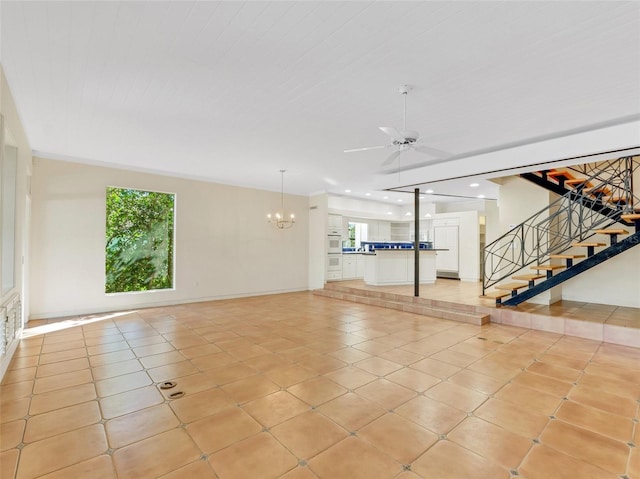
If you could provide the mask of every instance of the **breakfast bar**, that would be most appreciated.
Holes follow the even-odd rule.
[[[377,286],[388,285],[403,285],[414,284],[414,248],[403,248],[401,249],[376,249],[375,252],[364,253],[365,268],[364,273],[364,282],[369,285]],[[419,261],[419,281],[423,284],[433,284],[436,279],[436,261],[437,249],[421,249]]]

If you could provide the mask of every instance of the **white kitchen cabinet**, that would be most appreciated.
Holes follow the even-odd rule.
[[[410,222],[398,222],[396,223],[390,223],[390,241],[397,241],[404,242],[409,241],[410,235]]]
[[[356,278],[361,279],[364,277],[365,263],[365,256],[361,254],[357,254],[356,257]]]
[[[343,219],[342,215],[329,214],[328,216],[327,225],[328,231],[326,232],[330,235],[342,235],[342,223]]]
[[[342,279],[352,279],[356,278],[357,268],[357,256],[362,256],[358,254],[344,254],[342,264]]]
[[[368,220],[367,223],[367,241],[378,241],[378,221]]]
[[[387,242],[391,240],[391,226],[390,222],[386,221],[378,221],[378,236],[376,240],[382,242]]]

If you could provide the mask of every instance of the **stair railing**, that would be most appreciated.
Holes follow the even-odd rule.
[[[591,165],[579,173],[586,175],[586,186],[569,191],[485,247],[483,251],[483,294],[487,289],[529,265],[542,263],[551,254],[562,252],[571,247],[572,242],[581,241],[595,234],[594,230],[607,227],[619,220],[621,214],[634,211],[634,207],[640,206],[640,198],[633,193],[633,175],[639,171],[640,162],[632,158],[621,158]],[[591,193],[599,190],[606,192],[608,197],[625,198],[616,204],[607,203],[603,194]]]
[[[592,185],[591,189],[608,188],[607,196],[618,199],[617,205],[622,209],[624,213],[633,213],[634,207],[640,203],[640,197],[634,195],[634,176],[637,177],[640,170],[640,161],[634,157],[624,157],[619,159],[573,166],[566,168],[579,173],[582,177],[588,177]]]

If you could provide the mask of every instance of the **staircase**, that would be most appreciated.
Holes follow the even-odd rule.
[[[491,315],[472,311],[472,306],[456,303],[384,292],[362,289],[339,285],[338,283],[326,283],[324,289],[314,290],[314,294],[321,296],[402,311],[436,318],[445,319],[477,325],[483,325],[489,323]]]
[[[495,299],[496,304],[517,305],[637,245],[640,241],[640,214],[635,208],[640,206],[640,199],[633,194],[633,174],[639,170],[640,163],[632,158],[623,158],[593,165],[523,174],[525,178],[560,195],[560,198],[484,248],[483,296]],[[608,243],[594,239],[595,235],[605,235],[609,237]],[[626,227],[634,227],[635,232],[630,234]],[[575,248],[585,248],[577,253]]]

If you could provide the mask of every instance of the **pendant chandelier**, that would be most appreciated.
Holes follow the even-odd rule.
[[[268,222],[274,225],[280,229],[287,229],[292,227],[295,223],[295,217],[293,213],[287,216],[285,215],[284,204],[284,174],[286,170],[280,170],[281,176],[281,209],[273,215],[268,213],[267,218]]]

